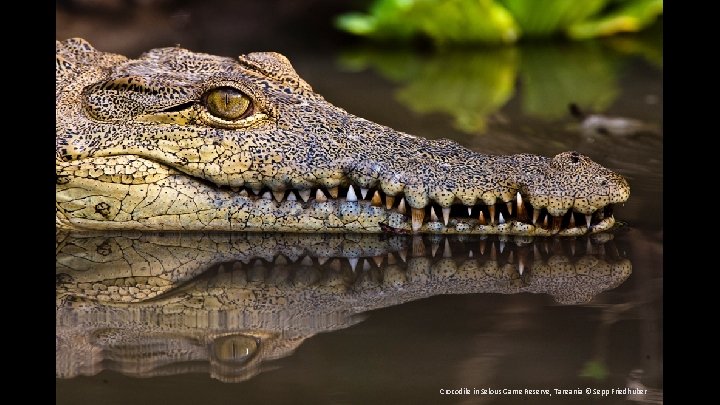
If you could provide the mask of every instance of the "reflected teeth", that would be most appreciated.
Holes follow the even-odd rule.
[[[449,207],[443,207],[442,210],[443,221],[445,226],[447,226],[449,222],[451,208]]]
[[[315,198],[317,202],[326,202],[327,200],[327,198],[323,192],[319,189],[317,189],[316,192]]]
[[[360,187],[360,190],[362,198],[362,199],[366,199],[367,194],[369,190],[369,189]]]
[[[394,196],[387,195],[386,198],[386,207],[387,209],[391,209],[394,204],[395,198]]]
[[[422,226],[425,214],[425,210],[422,208],[412,208],[412,229],[414,232],[419,230]],[[404,200],[401,200],[401,204],[402,204]]]
[[[372,198],[371,203],[372,206],[380,207],[382,204],[381,197],[378,191],[376,190]]]
[[[305,189],[303,190],[299,190],[298,193],[301,199],[305,202],[307,202],[309,199],[311,194],[311,190],[309,189]]]
[[[357,201],[357,197],[355,193],[353,185],[348,188],[348,191],[346,197],[346,201],[351,202],[355,202]]]
[[[402,197],[398,206],[398,211],[403,214],[404,214],[407,212],[406,208],[405,199],[403,198]]]
[[[445,239],[445,242],[443,256],[445,258],[451,258],[452,256],[452,254],[448,239]]]

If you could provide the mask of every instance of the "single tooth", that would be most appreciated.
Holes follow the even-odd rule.
[[[485,218],[484,213],[481,209],[479,216],[479,224],[482,225],[486,225],[487,223],[486,219]]]
[[[436,255],[436,253],[439,248],[440,245],[438,241],[432,241],[431,244],[431,252],[433,259]]]
[[[494,205],[490,205],[489,207],[488,205],[490,217],[490,223],[493,225],[495,225],[495,207]]]
[[[244,189],[239,192],[239,196],[244,197],[249,197],[248,191],[245,189]]]
[[[272,200],[272,197],[270,192],[268,191],[266,191],[262,196],[261,198],[263,199]]]
[[[404,196],[403,199],[402,197],[398,206],[398,211],[403,214],[404,214],[408,211],[406,211],[406,206]]]
[[[505,220],[502,213],[500,211],[499,216],[499,224],[505,224]]]
[[[378,191],[376,190],[373,196],[371,201],[371,205],[374,206],[380,207],[382,204],[381,197]]]
[[[544,218],[543,224],[544,228],[548,229],[548,217],[551,215],[547,214]]]
[[[433,222],[437,222],[439,221],[435,211],[435,209],[432,205],[430,211],[430,221]]]
[[[540,210],[539,208],[535,208],[534,210],[533,208],[533,217],[532,222],[534,226],[537,222],[539,217]]]
[[[321,189],[317,189],[315,198],[317,202],[325,202],[327,201],[327,197],[326,196]]]
[[[448,239],[446,237],[445,242],[445,243],[443,255],[444,258],[451,258],[452,256],[452,254]]]
[[[351,184],[351,186],[349,186],[348,191],[346,197],[346,201],[351,202],[355,202],[357,201],[357,197],[354,190],[354,188]]]
[[[411,209],[412,213],[411,215],[412,217],[412,230],[415,232],[419,230],[422,226],[425,214],[425,210],[422,208],[413,208]]]
[[[516,212],[517,220],[523,222],[527,220],[527,214],[526,209],[523,202],[521,194],[518,192],[516,196],[517,214]]]
[[[468,206],[470,207],[466,207],[468,208],[468,216],[471,217],[472,215],[472,207]]]
[[[570,215],[568,228],[574,228],[575,226],[574,213],[570,212]]]
[[[506,204],[507,206],[509,216],[510,215],[512,215],[513,207],[512,201],[508,201]]]
[[[398,251],[398,256],[399,254],[400,258],[403,262],[407,262],[407,254],[405,250],[406,249],[402,249]]]
[[[337,186],[330,188],[328,190],[332,198],[337,199],[339,194],[339,187]]]
[[[261,189],[259,188],[251,188],[252,191],[256,196],[260,194]]]
[[[443,207],[442,210],[443,221],[445,226],[449,226],[448,225],[450,217],[450,213],[451,209],[450,207]]]
[[[329,259],[328,257],[324,257],[320,256],[319,255],[318,260],[319,265],[324,265]]]
[[[472,250],[470,248],[468,255],[469,258],[473,258],[474,256],[474,254]]]
[[[362,198],[362,199],[366,199],[367,194],[369,190],[369,189],[360,187],[360,190]]]
[[[560,230],[562,221],[562,216],[553,216],[553,222],[552,227],[553,225],[553,230]]]
[[[524,267],[525,267],[523,262],[521,259],[518,264],[518,271],[520,276],[522,276],[524,272]]]
[[[313,264],[312,259],[308,256],[306,256],[302,259],[301,264],[301,265],[308,266],[312,266]]]
[[[353,272],[355,272],[359,259],[355,257],[351,258],[348,258],[348,261],[350,265]]]
[[[587,225],[588,230],[591,226],[591,223],[592,215],[585,215],[585,216],[586,221]]]
[[[309,189],[304,189],[302,190],[298,190],[298,193],[303,202],[307,202],[309,199],[311,194],[311,190]]]
[[[391,209],[394,203],[395,199],[395,197],[394,196],[386,195],[386,207],[387,209]]]
[[[288,195],[287,198],[288,201],[297,201],[297,199],[294,192],[291,191]]]
[[[283,190],[279,190],[277,191],[272,191],[272,193],[275,198],[277,202],[282,202],[284,198],[285,191]]]
[[[376,267],[380,268],[382,266],[383,260],[383,256],[373,256],[373,260],[376,265]]]
[[[371,270],[371,269],[370,265],[369,260],[362,259],[362,270],[365,272],[367,272]]]

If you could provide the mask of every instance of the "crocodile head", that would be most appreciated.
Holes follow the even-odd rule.
[[[630,197],[627,180],[576,152],[564,152],[552,158],[526,154],[504,156],[479,154],[447,139],[429,140],[409,135],[349,114],[324,100],[296,73],[287,59],[278,53],[251,53],[234,59],[193,52],[178,47],[153,49],[136,59],[97,51],[84,40],[72,39],[56,43],[56,111],[57,225],[62,228],[89,229],[202,230],[252,230],[306,232],[415,232],[547,235],[576,235],[606,230],[613,226],[612,206]]]

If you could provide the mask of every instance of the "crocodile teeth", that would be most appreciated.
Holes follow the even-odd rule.
[[[506,204],[507,206],[509,216],[510,215],[512,215],[513,208],[512,201],[508,201]]]
[[[571,211],[570,216],[568,228],[574,228],[575,226],[574,214]]]
[[[521,275],[522,277],[524,270],[524,264],[521,259],[518,264],[518,269],[519,275]]]
[[[370,266],[369,260],[362,259],[362,269],[365,273],[366,272],[370,271],[371,267]]]
[[[248,191],[245,189],[244,189],[239,192],[239,196],[244,197],[249,197]]]
[[[380,207],[382,204],[381,197],[378,191],[375,191],[371,201],[371,205],[374,206]]]
[[[412,208],[412,227],[413,231],[415,231],[419,230],[422,226],[425,214],[425,210],[422,208]],[[402,205],[402,200],[401,203]]]
[[[311,194],[311,190],[309,189],[305,189],[301,190],[298,190],[298,193],[301,199],[305,202],[307,202],[309,199]]]
[[[251,189],[255,196],[259,195],[259,194],[261,190],[260,188],[251,188]]]
[[[519,221],[526,221],[527,219],[527,213],[524,205],[523,202],[521,194],[518,192],[516,196],[517,212],[516,214]]]
[[[433,241],[431,245],[431,252],[433,259],[436,255],[436,253],[439,248],[440,245],[439,242],[435,241]]]
[[[347,196],[346,197],[346,201],[352,202],[356,202],[357,201],[357,197],[355,193],[353,185],[348,188]]]
[[[495,225],[495,207],[494,205],[490,205],[489,207],[488,205],[490,217],[490,223],[493,225]]]
[[[402,249],[398,251],[398,254],[401,259],[403,262],[407,262],[407,254],[405,250],[403,249]]]
[[[348,261],[350,265],[353,272],[355,272],[358,262],[359,259],[356,257],[352,258],[348,258]]]
[[[549,214],[544,217],[543,226],[546,228],[548,228],[548,220]]]
[[[479,215],[479,219],[478,220],[480,225],[486,225],[487,223],[487,222],[484,215],[483,211],[481,210]]]
[[[591,226],[591,223],[592,215],[585,215],[585,216],[586,221],[587,225],[588,230]]]
[[[284,190],[279,190],[281,191],[272,191],[272,193],[275,198],[277,202],[282,202],[284,198],[284,194],[285,194]]]
[[[297,199],[294,192],[290,192],[287,197],[287,200],[290,201],[297,201]]]
[[[447,226],[449,222],[451,208],[449,207],[443,207],[442,210],[443,221],[445,226]]]
[[[382,266],[383,260],[383,256],[373,256],[373,260],[376,265],[376,267],[380,268]]]
[[[395,197],[394,196],[386,195],[386,207],[387,209],[391,209],[394,203],[395,199]]]
[[[360,187],[360,190],[362,198],[362,199],[366,199],[367,194],[369,190],[369,189]]]
[[[323,192],[319,189],[317,189],[315,198],[317,202],[326,202],[327,200],[327,198]]]
[[[553,222],[552,227],[553,225],[553,230],[559,230],[561,226],[562,216],[553,216]]]
[[[474,254],[472,250],[470,249],[468,253],[468,257],[471,258],[475,257],[474,256]]]
[[[403,214],[404,214],[407,212],[406,208],[405,199],[403,198],[402,197],[398,206],[398,211]]]
[[[329,188],[328,190],[332,198],[337,199],[339,194],[339,187],[336,186],[336,187]]]
[[[536,224],[538,220],[539,216],[540,210],[539,208],[535,208],[533,211],[533,218],[532,220],[533,224]]]
[[[269,191],[267,191],[260,197],[263,199],[272,200],[272,197]]]
[[[472,207],[467,207],[468,211],[468,216],[471,217],[472,215]]]
[[[430,211],[430,221],[433,222],[438,222],[439,220],[436,214],[435,209],[435,208],[431,206]]]
[[[505,224],[505,220],[502,213],[500,211],[499,216],[499,224]]]
[[[452,256],[452,254],[448,239],[445,239],[445,242],[443,256],[445,258],[451,258]]]

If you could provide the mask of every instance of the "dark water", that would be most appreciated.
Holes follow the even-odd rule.
[[[508,49],[470,49],[436,52],[385,50],[355,45],[306,47],[283,43],[276,48],[287,54],[300,75],[328,100],[354,114],[406,132],[430,138],[448,137],[478,151],[501,154],[526,152],[550,156],[565,150],[576,150],[625,175],[632,187],[632,198],[614,214],[624,224],[607,240],[599,238],[541,242],[513,239],[378,237],[215,235],[204,238],[178,236],[88,235],[63,239],[58,250],[57,404],[396,403],[609,403],[652,402],[663,390],[662,285],[663,278],[662,167],[662,33],[658,27],[641,35],[578,43],[530,44]],[[58,10],[58,39],[83,35],[99,49],[136,56],[147,46],[166,46],[176,33],[185,47],[229,55],[251,51],[252,39],[193,42],[188,32],[174,28],[158,33],[162,26],[104,25],[84,15]],[[615,133],[610,122],[586,131],[567,109],[572,101],[588,112],[639,121],[633,133]],[[96,305],[92,286],[103,283],[130,291],[130,286],[156,294],[131,305]],[[606,396],[591,391],[641,386],[649,389],[647,396],[632,398],[612,392]],[[128,281],[128,265],[146,277]],[[558,395],[555,389],[580,389],[583,394]],[[554,395],[527,394],[524,389],[547,389]],[[465,389],[469,394],[440,395],[441,390]],[[143,29],[158,35],[140,38]],[[274,44],[265,36],[262,47]]]

